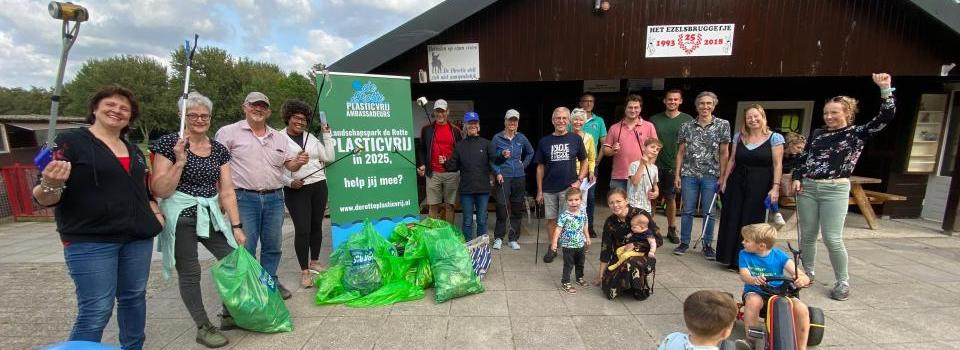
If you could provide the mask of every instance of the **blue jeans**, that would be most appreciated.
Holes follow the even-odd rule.
[[[682,176],[681,181],[682,210],[681,213],[681,244],[690,244],[693,221],[693,216],[697,206],[697,200],[700,199],[700,206],[705,219],[706,231],[703,236],[704,246],[710,246],[713,240],[714,224],[719,216],[717,210],[709,211],[710,204],[715,194],[714,189],[718,181],[718,177],[707,175],[699,177]],[[708,221],[707,212],[711,211],[711,216]]]
[[[264,194],[242,191],[236,191],[240,219],[247,239],[245,247],[255,258],[258,243],[262,244],[261,248],[260,261],[263,268],[276,280],[278,267],[281,261],[282,227],[284,216],[284,199],[282,191],[276,191],[272,193]]]
[[[100,342],[104,329],[111,317],[115,300],[117,305],[117,316],[120,344],[125,349],[142,349],[145,338],[145,327],[146,311],[145,292],[148,279],[153,248],[153,239],[145,239],[122,243],[74,242],[66,244],[64,248],[65,261],[75,285],[75,289],[78,305],[78,314],[68,340]]]
[[[480,194],[461,194],[460,201],[463,213],[462,224],[462,229],[465,240],[468,241],[477,236],[485,234],[487,230],[487,218],[488,214],[487,209],[489,198],[489,193],[484,193]],[[473,227],[474,221],[473,215],[476,214],[476,235],[474,235]]]

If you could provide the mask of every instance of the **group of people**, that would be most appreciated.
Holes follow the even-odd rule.
[[[882,99],[879,115],[863,125],[853,125],[858,101],[846,96],[833,97],[824,104],[824,127],[813,132],[808,142],[795,134],[786,138],[769,130],[762,105],[745,109],[744,126],[731,138],[729,122],[712,114],[719,101],[715,93],[704,91],[695,98],[697,117],[678,111],[683,102],[681,90],[668,90],[663,100],[666,110],[646,120],[640,117],[643,101],[639,95],[626,97],[623,119],[606,128],[603,118],[593,113],[594,95],[583,94],[576,109],[557,107],[550,116],[555,131],[541,138],[536,147],[518,129],[520,113],[512,109],[504,113],[504,129],[490,140],[480,137],[480,116],[474,112],[465,113],[463,131],[449,122],[447,101],[434,102],[434,121],[422,129],[418,174],[426,177],[426,201],[431,216],[453,222],[455,202],[463,207],[462,229],[466,239],[487,233],[487,204],[492,191],[498,208],[493,249],[500,249],[505,238],[511,249],[518,249],[527,167],[536,162],[536,201],[543,204],[550,247],[546,259],[563,253],[562,289],[576,294],[573,282],[586,287],[584,272],[585,250],[597,236],[593,225],[596,167],[604,157],[612,157],[613,168],[607,202],[612,214],[602,224],[599,272],[594,283],[602,286],[608,299],[626,293],[643,300],[650,292],[641,277],[654,267],[657,249],[663,242],[654,219],[657,200],[664,201],[668,240],[676,246],[672,253],[683,256],[690,248],[693,219],[697,206],[706,214],[702,251],[705,258],[726,264],[748,284],[764,284],[763,276],[794,272],[800,287],[815,279],[816,240],[819,232],[827,245],[836,280],[830,297],[844,301],[849,295],[846,252],[842,238],[851,174],[866,140],[884,128],[895,112],[890,75],[874,74]],[[33,194],[39,205],[53,206],[69,272],[75,284],[79,311],[69,339],[99,341],[116,304],[121,346],[136,350],[144,345],[145,292],[155,236],[166,276],[177,270],[181,297],[198,328],[196,342],[212,348],[228,343],[221,330],[237,327],[224,307],[218,328],[208,318],[202,300],[197,248],[200,243],[219,260],[241,245],[256,255],[286,300],[291,292],[277,280],[285,205],[294,224],[295,247],[303,288],[312,285],[313,274],[323,269],[319,257],[327,195],[324,166],[334,158],[332,131],[323,124],[320,138],[307,132],[312,109],[302,101],[288,100],[281,109],[286,128],[277,131],[266,124],[271,112],[269,98],[260,92],[249,92],[241,106],[245,118],[208,135],[214,103],[195,91],[184,99],[186,127],[181,134],[166,135],[151,146],[152,174],[146,156],[124,137],[140,112],[135,95],[127,89],[113,85],[97,92],[89,102],[88,127],[58,134],[53,160],[43,170]],[[803,252],[802,270],[774,246],[777,231],[754,225],[765,222],[766,201],[776,203],[783,190],[796,193]],[[725,201],[716,252],[713,248],[712,199],[718,191]],[[747,287],[743,298],[749,312],[762,303],[762,294]],[[676,223],[675,194],[679,191],[682,199],[680,229]]]
[[[322,239],[322,223],[328,197],[323,163],[334,160],[334,144],[329,126],[322,126],[321,138],[306,132],[312,112],[308,104],[297,100],[286,101],[282,107],[282,118],[287,127],[278,131],[266,124],[271,112],[269,98],[260,92],[249,92],[241,107],[246,118],[223,127],[213,136],[208,135],[214,106],[210,99],[194,91],[180,101],[186,123],[183,132],[165,135],[151,145],[152,173],[148,169],[148,158],[124,136],[139,115],[139,106],[134,93],[117,85],[100,89],[90,100],[87,121],[92,126],[61,133],[57,135],[54,159],[42,170],[40,182],[32,191],[38,203],[55,207],[55,215],[69,272],[75,283],[79,312],[69,339],[99,341],[116,302],[121,346],[126,349],[142,349],[146,314],[145,293],[155,236],[163,259],[163,275],[169,277],[176,270],[181,298],[197,327],[196,342],[211,348],[229,343],[221,331],[238,327],[224,306],[218,328],[209,321],[200,289],[201,266],[198,259],[198,243],[220,260],[241,246],[255,256],[259,245],[259,261],[286,300],[292,293],[278,281],[285,205],[296,231],[294,243],[304,288],[312,285],[313,275],[323,269],[319,257]]]

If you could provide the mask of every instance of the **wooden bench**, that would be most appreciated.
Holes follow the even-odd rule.
[[[876,229],[876,217],[872,210],[864,210],[864,206],[879,204],[883,204],[888,201],[905,201],[907,197],[900,195],[886,193],[868,190],[861,190],[865,199],[864,201],[869,203],[869,205],[859,202],[856,197],[856,193],[852,193],[848,201],[848,205],[858,205],[866,219],[871,229]],[[781,196],[779,199],[779,205],[782,207],[787,207],[796,208],[796,196]],[[795,226],[798,219],[795,213],[787,221],[786,227]]]

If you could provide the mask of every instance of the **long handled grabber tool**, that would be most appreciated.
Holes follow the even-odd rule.
[[[698,244],[702,242],[708,227],[709,222],[714,219],[714,211],[715,205],[719,195],[719,182],[714,187],[714,192],[706,213],[704,216],[701,232],[699,237],[694,244],[693,249],[697,249]],[[709,242],[704,242],[705,245],[709,244]]]
[[[198,35],[195,33],[194,44],[192,48],[191,48],[189,40],[186,40],[184,45],[185,67],[184,83],[180,107],[180,124],[179,133],[180,139],[184,137],[185,124],[186,120],[186,100],[188,97],[192,62],[197,46]]]

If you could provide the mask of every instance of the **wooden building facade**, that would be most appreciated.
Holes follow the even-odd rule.
[[[842,94],[861,99],[861,111],[856,120],[861,124],[876,114],[880,97],[868,74],[887,71],[893,75],[899,105],[895,121],[880,135],[869,142],[854,174],[883,179],[875,190],[907,196],[907,201],[888,203],[876,208],[880,214],[896,217],[922,217],[944,222],[946,231],[960,230],[956,204],[960,195],[960,178],[953,182],[952,173],[960,164],[956,150],[960,133],[960,67],[951,70],[951,64],[960,64],[960,4],[946,0],[915,1],[895,0],[612,0],[608,11],[594,11],[594,0],[448,0],[333,64],[330,69],[338,71],[411,76],[413,95],[462,101],[481,115],[481,135],[489,137],[501,129],[503,112],[511,107],[521,111],[521,130],[535,141],[550,131],[549,112],[556,106],[575,107],[581,94],[595,86],[606,84],[605,92],[595,92],[598,102],[595,111],[610,125],[620,118],[623,99],[629,92],[644,96],[643,118],[664,110],[661,101],[665,89],[680,88],[686,100],[680,109],[695,116],[693,97],[703,90],[715,91],[720,100],[715,114],[737,126],[743,104],[756,102],[782,109],[794,119],[771,120],[772,128],[786,127],[792,120],[795,130],[806,134],[824,124],[820,115],[825,99]],[[647,58],[648,25],[734,24],[732,54],[723,56]],[[477,43],[479,47],[479,80],[439,82],[421,81],[421,72],[429,70],[428,45]],[[951,193],[950,198],[923,201],[928,194]]]

